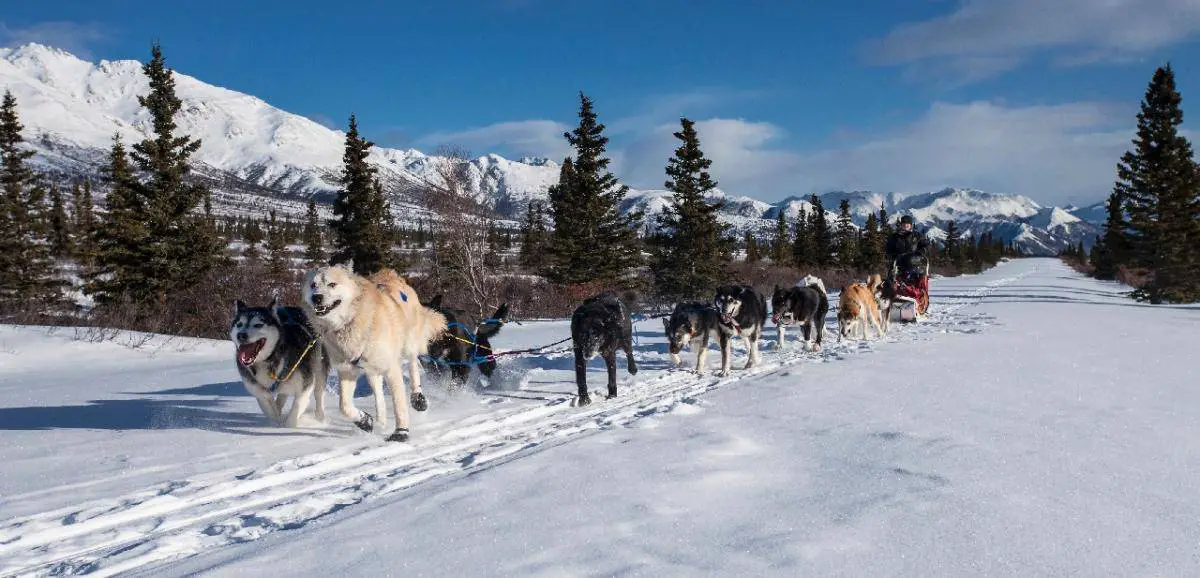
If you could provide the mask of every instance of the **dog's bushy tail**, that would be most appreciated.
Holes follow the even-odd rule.
[[[813,287],[819,290],[823,295],[827,297],[828,293],[825,286],[823,282],[820,278],[814,276],[810,276],[808,282],[808,287]]]
[[[498,334],[507,318],[508,314],[508,308],[507,304],[502,304],[493,314],[490,318],[480,325],[478,332],[476,334],[479,339],[489,339]]]

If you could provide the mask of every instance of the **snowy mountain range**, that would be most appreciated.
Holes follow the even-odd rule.
[[[176,119],[180,131],[203,140],[195,159],[195,173],[213,186],[215,208],[222,213],[260,213],[269,207],[297,216],[310,196],[327,203],[336,190],[345,133],[274,107],[255,97],[209,84],[176,71],[176,88],[184,107]],[[135,98],[149,90],[137,60],[88,62],[60,49],[28,43],[17,48],[0,48],[0,87],[15,94],[28,143],[39,153],[35,158],[39,169],[59,179],[75,179],[96,175],[116,133],[128,144],[146,137],[151,121]],[[826,211],[836,211],[841,199],[848,200],[857,225],[882,206],[892,215],[907,211],[936,239],[950,220],[956,220],[965,234],[988,232],[1033,254],[1050,254],[1081,240],[1089,247],[1103,217],[1103,205],[1077,208],[1044,207],[1023,196],[990,193],[969,189],[947,189],[930,193],[833,192],[821,195]],[[530,199],[545,199],[549,187],[558,179],[559,163],[545,158],[506,159],[492,153],[469,161],[470,196],[515,221]],[[416,150],[374,147],[371,157],[400,222],[414,222],[426,213],[400,193],[412,184],[439,182],[438,167],[447,159]],[[727,202],[721,217],[738,230],[769,231],[781,210],[792,217],[807,202],[808,195],[771,203],[716,190],[711,197]],[[660,211],[670,202],[668,190],[631,190],[624,209],[641,208],[649,215]]]

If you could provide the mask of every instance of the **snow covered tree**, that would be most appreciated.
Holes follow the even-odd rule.
[[[551,210],[554,223],[553,242],[549,247],[552,258],[547,276],[556,283],[571,284],[598,282],[610,284],[624,282],[627,274],[642,265],[641,242],[637,235],[643,216],[640,211],[621,212],[621,204],[628,190],[607,168],[611,160],[604,155],[609,138],[603,135],[605,125],[598,123],[591,99],[580,92],[579,126],[563,135],[576,152],[570,163],[564,162],[560,180],[550,191]]]
[[[726,235],[727,226],[717,216],[724,202],[709,203],[704,196],[717,186],[708,171],[713,162],[704,156],[693,120],[680,118],[681,129],[672,135],[681,142],[666,166],[667,180],[664,186],[674,193],[672,203],[658,216],[658,229],[662,237],[654,248],[653,267],[657,289],[660,295],[679,300],[706,297],[720,284],[730,261],[730,241]]]
[[[339,181],[342,186],[333,203],[333,218],[329,222],[332,238],[333,253],[331,263],[343,263],[352,259],[356,273],[369,275],[381,269],[392,265],[391,237],[389,229],[390,213],[380,185],[376,176],[378,169],[368,162],[369,152],[374,143],[360,136],[355,115],[351,113],[345,139],[342,172]]]
[[[835,223],[835,239],[838,265],[844,268],[854,267],[859,262],[860,256],[858,250],[858,231],[853,222],[848,199],[842,199],[839,206],[839,213]]]
[[[19,120],[16,98],[6,90],[0,105],[0,312],[21,310],[58,304],[61,298],[59,291],[61,283],[56,274],[51,252],[50,228],[48,210],[45,204],[46,193],[37,176],[25,163],[34,153],[21,147],[23,127]]]
[[[1173,68],[1168,64],[1157,69],[1147,89],[1137,116],[1137,129],[1133,149],[1126,152],[1118,165],[1118,177],[1113,194],[1124,200],[1131,262],[1152,272],[1151,281],[1137,293],[1139,297],[1154,302],[1184,302],[1200,299],[1200,172],[1193,157],[1191,143],[1178,132],[1184,117],[1181,108],[1182,97],[1176,88]]]
[[[811,241],[812,255],[809,261],[812,266],[821,267],[828,267],[835,263],[834,249],[834,232],[829,223],[822,201],[817,195],[813,194],[810,199],[812,210],[809,216],[809,237]]]
[[[142,178],[130,181],[129,185],[142,201],[137,207],[148,228],[139,266],[144,270],[141,277],[149,283],[149,296],[159,302],[165,301],[169,293],[192,286],[224,261],[225,244],[209,225],[208,217],[194,213],[211,193],[204,185],[189,181],[189,158],[202,146],[200,141],[176,133],[175,115],[182,109],[182,102],[176,94],[173,71],[166,67],[161,47],[156,42],[151,49],[151,60],[143,65],[142,70],[149,82],[150,93],[138,96],[138,102],[150,115],[152,136],[133,145],[130,155]]]

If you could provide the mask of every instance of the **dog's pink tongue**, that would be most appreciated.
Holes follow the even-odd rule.
[[[238,356],[239,362],[243,365],[250,365],[254,361],[261,346],[260,342],[253,342],[240,346],[238,349]]]

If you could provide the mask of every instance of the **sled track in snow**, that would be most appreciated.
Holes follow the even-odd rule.
[[[432,479],[465,472],[560,444],[586,433],[630,425],[639,419],[692,403],[705,392],[807,362],[833,361],[881,342],[836,342],[836,332],[827,332],[827,344],[820,353],[802,352],[795,341],[787,351],[764,351],[761,364],[749,370],[734,369],[730,377],[700,376],[686,369],[672,369],[654,377],[621,385],[620,397],[606,401],[599,395],[591,406],[573,407],[574,394],[556,394],[541,405],[486,411],[457,420],[444,432],[415,437],[412,444],[392,444],[376,439],[363,444],[358,437],[347,439],[353,446],[287,460],[259,469],[236,468],[164,483],[127,495],[0,522],[0,576],[112,575],[185,558],[225,545],[252,541],[277,531],[295,529],[357,503],[406,490]],[[928,319],[913,326],[895,324],[883,344],[925,333],[945,332],[947,327],[965,322],[954,314],[999,287],[1025,275],[995,280],[960,298],[936,301]]]

